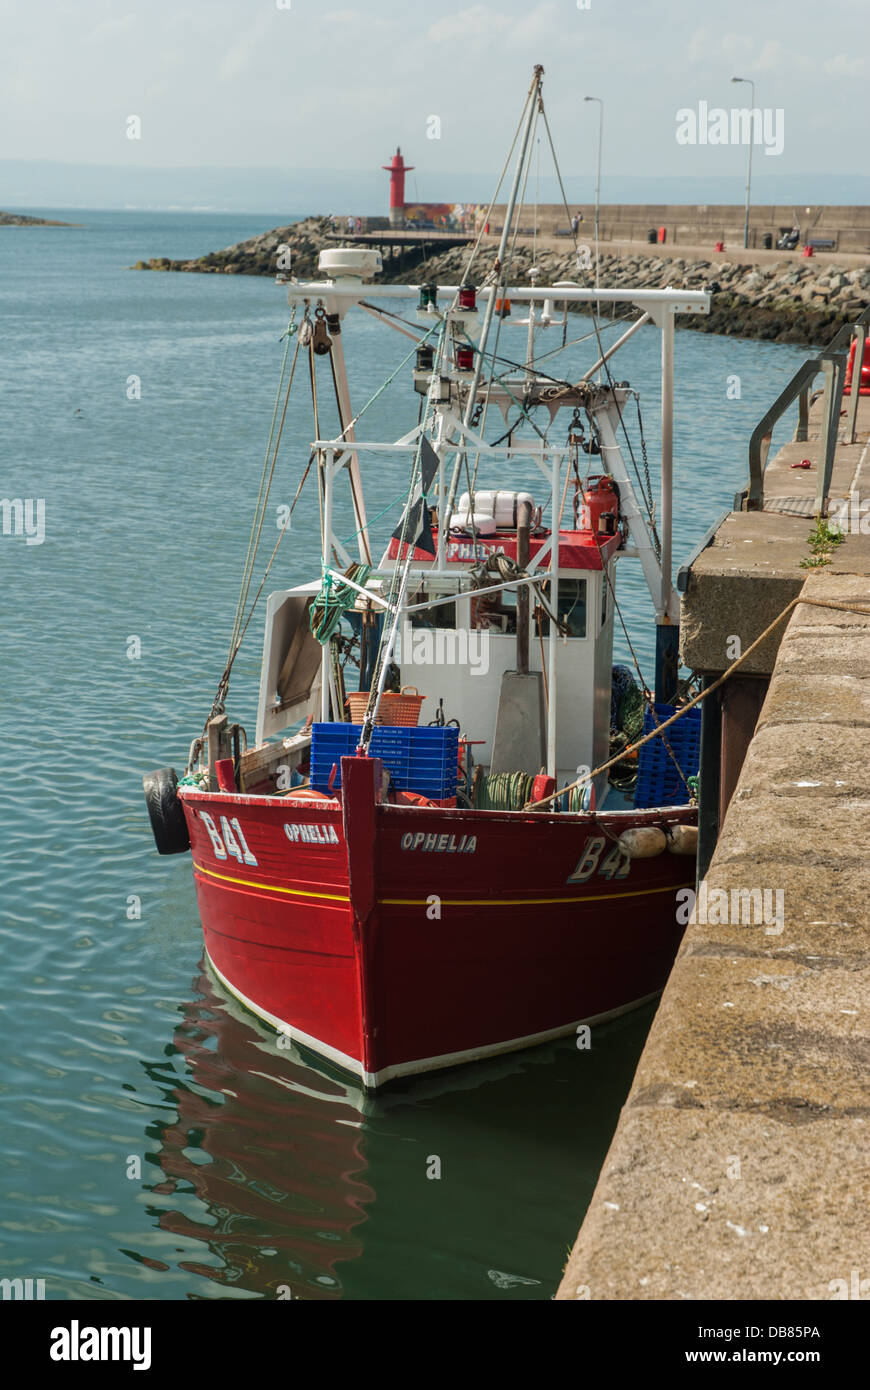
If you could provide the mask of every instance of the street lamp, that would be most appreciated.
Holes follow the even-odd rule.
[[[584,102],[597,102],[599,106],[599,123],[596,184],[595,191],[595,218],[594,225],[596,269],[596,289],[598,285],[599,235],[600,191],[601,168],[603,135],[603,100],[593,96],[584,96]]]
[[[755,85],[753,80],[735,76],[731,78],[732,83],[745,83],[750,85],[752,93],[750,115],[746,188],[744,234],[744,249],[748,249],[749,243],[749,225],[752,152],[754,129]]]

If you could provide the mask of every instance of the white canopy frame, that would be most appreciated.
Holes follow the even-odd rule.
[[[602,400],[592,400],[589,407],[599,430],[607,470],[618,482],[623,509],[660,625],[678,623],[679,609],[672,578],[674,355],[675,314],[709,313],[710,292],[672,289],[611,289],[532,285],[499,289],[498,294],[528,305],[531,320],[537,303],[602,305],[628,303],[639,310],[642,318],[605,351],[584,378],[584,382],[646,322],[652,320],[661,331],[661,390],[660,559],[657,555],[618,442],[617,432],[629,389],[602,387]],[[453,406],[436,404],[433,446],[439,457],[439,506],[445,507],[445,454],[470,447],[490,460],[532,460],[550,483],[550,534],[530,564],[528,583],[549,579],[551,610],[558,612],[559,566],[559,508],[562,468],[567,452],[563,445],[489,445]],[[312,445],[321,461],[324,482],[323,561],[327,570],[338,577],[331,567],[332,554],[349,567],[351,561],[345,545],[333,530],[335,473],[351,469],[360,558],[370,562],[372,551],[363,498],[360,455],[367,452],[417,454],[422,422],[396,441],[364,441],[356,438],[344,357],[342,352],[334,359],[342,416],[351,422],[336,439],[316,439]],[[289,303],[315,303],[340,318],[362,298],[413,299],[420,287],[402,285],[365,286],[360,279],[350,279],[287,285]],[[558,637],[556,624],[551,621],[548,651],[547,774],[556,776],[557,681]],[[450,517],[440,516],[435,562],[414,562],[412,566],[437,582],[456,581],[456,570],[448,568],[446,553]],[[322,718],[329,719],[330,666],[327,646],[323,649]],[[440,284],[436,291],[453,305],[460,287]],[[365,595],[395,616],[397,610],[369,589]],[[371,577],[391,573],[383,558]],[[478,295],[486,301],[497,291],[483,286]],[[467,376],[455,372],[447,374],[461,383]],[[517,585],[494,585],[492,591]],[[487,302],[487,315],[491,317],[493,304]]]

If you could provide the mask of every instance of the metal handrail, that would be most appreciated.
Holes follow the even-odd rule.
[[[806,438],[806,424],[808,417],[808,399],[811,386],[822,367],[822,358],[811,358],[802,364],[784,389],[753,430],[749,444],[749,488],[738,494],[734,504],[737,511],[744,506],[746,511],[762,511],[764,504],[764,480],[773,430],[779,420],[796,398],[801,400],[800,421],[796,437]]]
[[[853,375],[849,412],[847,423],[847,436],[844,442],[855,444],[857,414],[860,392],[860,381],[865,349],[870,332],[870,305],[854,323],[841,326],[829,345],[829,349],[835,349],[850,338],[854,344]]]
[[[847,352],[837,350],[851,338],[855,345],[850,407],[843,442],[854,444],[860,387],[860,376],[866,342],[870,336],[870,306],[856,322],[842,326],[825,349],[817,356],[803,363],[752,432],[749,445],[749,484],[735,499],[735,510],[764,510],[764,480],[773,430],[784,413],[794,401],[798,399],[799,415],[794,437],[797,442],[807,440],[811,389],[816,376],[822,371],[825,377],[822,418],[818,449],[819,487],[816,499],[817,513],[823,514],[828,494],[837,440],[846,366]]]

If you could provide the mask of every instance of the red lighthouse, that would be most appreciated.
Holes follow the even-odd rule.
[[[390,188],[390,223],[394,226],[400,226],[404,220],[405,194],[405,174],[416,166],[406,166],[399,146],[390,164],[381,167],[391,173]]]

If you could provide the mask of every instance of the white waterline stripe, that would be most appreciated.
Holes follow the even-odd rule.
[[[298,1029],[256,1004],[231,983],[216,966],[206,949],[206,958],[216,977],[235,998],[250,1012],[272,1026],[276,1031],[342,1067],[360,1080],[364,1086],[373,1089],[390,1080],[486,1059],[570,1035],[581,1026],[589,1026],[613,1020],[656,999],[661,994],[659,990],[614,1009],[555,1028],[494,1044],[393,1065],[374,1073],[366,1071],[360,1061]]]

